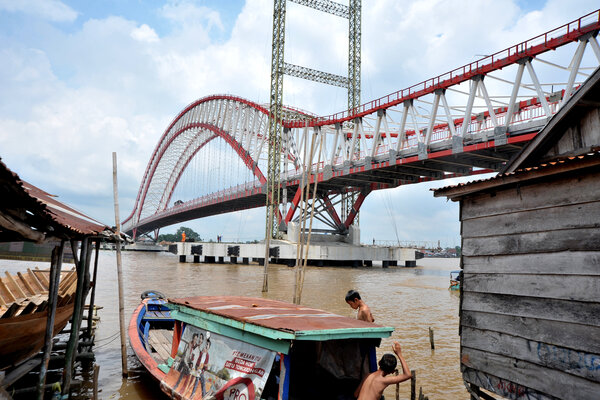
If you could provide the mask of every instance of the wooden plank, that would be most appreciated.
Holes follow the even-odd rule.
[[[463,310],[461,320],[461,326],[483,329],[509,334],[527,339],[571,348],[577,350],[600,354],[600,327],[558,321],[554,321],[537,318],[527,318],[515,316]]]
[[[16,368],[10,371],[5,377],[2,383],[2,387],[8,387],[10,386],[22,377],[41,364],[41,358],[37,357],[39,358],[34,358],[27,361],[23,363]]]
[[[45,277],[44,272],[45,271],[42,271],[37,267],[36,266],[34,271],[36,274],[36,276],[40,282],[41,282],[44,287],[45,290],[47,291],[49,287],[49,282],[47,278]]]
[[[543,400],[559,400],[555,397],[546,395],[534,390],[507,380],[499,378],[493,375],[472,369],[464,366],[462,373],[465,381],[509,399]]]
[[[529,274],[536,273],[542,274],[571,275],[591,275],[600,276],[600,251],[581,252],[577,251],[562,251],[564,252],[550,253],[507,255],[484,256],[475,256],[463,257],[462,261],[465,273],[491,273]]]
[[[2,295],[1,291],[0,293],[0,305],[5,306],[7,303]]]
[[[461,214],[462,221],[472,218],[493,215],[502,215],[517,211],[530,210],[555,206],[584,203],[598,200],[597,190],[600,179],[600,171],[588,171],[562,176],[552,176],[551,180],[532,184],[525,183],[521,186],[499,190],[493,193],[483,193],[466,198],[462,201]]]
[[[5,294],[5,296],[4,296],[8,302],[13,302],[17,299],[16,298],[2,279],[1,277],[0,279],[0,287],[3,291]]]
[[[23,298],[24,298],[28,297],[15,280],[13,276],[8,273],[8,271],[5,271],[5,273],[7,281],[11,283],[15,288],[15,292],[12,292]]]
[[[586,203],[572,204],[561,206],[540,207],[533,210],[527,210],[467,219],[462,222],[462,238],[470,238],[525,233],[542,232],[568,229],[589,228],[600,228],[600,201]]]
[[[468,292],[463,289],[463,301],[462,310],[477,311],[531,318],[539,318],[548,320],[578,323],[583,325],[600,326],[600,304],[553,299],[549,299],[529,297],[520,297],[508,295],[478,293],[476,292]]]
[[[47,289],[43,287],[43,286],[32,270],[29,267],[27,270],[28,275],[31,279],[31,283],[32,281],[34,285],[38,287],[39,291],[47,291]]]
[[[44,300],[43,302],[39,304],[35,312],[41,312],[45,311],[48,307],[48,303],[47,300]]]
[[[542,367],[535,364],[509,357],[485,352],[463,346],[461,354],[461,362],[467,367],[487,373],[549,395],[564,399],[576,398],[580,400],[585,399],[596,400],[600,391],[600,384],[587,379],[575,376],[559,371]]]
[[[583,229],[569,229],[558,231],[519,234],[502,236],[490,236],[483,238],[463,238],[463,255],[470,256],[497,255],[539,253],[570,251],[597,251],[600,247],[600,229],[596,228],[585,228]]]
[[[4,312],[0,318],[1,319],[5,319],[10,318],[16,315],[18,311],[21,307],[20,304],[16,303],[12,303],[10,307]]]
[[[59,286],[59,295],[63,296],[72,288],[76,287],[76,283],[74,286],[73,283],[76,282],[77,276],[74,270],[72,270],[65,276],[64,280],[62,280]]]
[[[584,147],[588,147],[597,146],[600,141],[600,109],[596,108],[591,110],[580,120],[581,131],[583,143]]]
[[[20,280],[23,284],[30,295],[34,295],[37,294],[37,293],[25,278],[21,272],[17,272],[17,274]]]
[[[591,302],[598,303],[600,299],[600,276],[570,275],[524,274],[511,274],[489,273],[470,274],[465,272],[463,276],[462,289],[466,291],[472,291],[488,293],[547,298]]]
[[[569,348],[541,342],[529,340],[515,336],[482,329],[463,327],[461,335],[461,345],[489,353],[501,355],[533,363],[543,367],[553,369],[584,378],[600,383],[600,354],[591,353],[587,351],[578,351]]]
[[[34,302],[30,301],[22,310],[19,315],[25,315],[31,313],[33,313],[37,308],[38,306],[39,305]]]

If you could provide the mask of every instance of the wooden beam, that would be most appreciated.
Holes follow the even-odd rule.
[[[46,290],[41,283],[34,273],[30,268],[27,268],[27,272],[28,274],[31,278],[31,280],[42,292]]]
[[[44,275],[44,272],[42,271],[37,267],[35,267],[35,271],[37,274],[37,276],[40,281],[44,285],[46,290],[49,288],[49,282]]]
[[[31,295],[35,295],[37,293],[25,278],[21,272],[17,272],[17,274],[19,278],[27,290]]]
[[[13,293],[12,293],[8,287],[0,277],[0,287],[4,290],[7,295],[7,298],[9,302],[13,302],[17,299],[16,298]]]
[[[8,281],[9,281],[13,284],[16,289],[17,294],[19,294],[21,298],[26,298],[27,296],[15,280],[8,272],[9,271],[5,271],[5,275],[6,275]]]

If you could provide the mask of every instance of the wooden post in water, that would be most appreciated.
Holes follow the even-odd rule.
[[[44,396],[47,370],[53,343],[54,326],[57,303],[58,293],[64,248],[64,241],[61,241],[60,245],[55,247],[52,252],[50,274],[50,281],[48,293],[47,324],[46,322],[45,342],[37,390],[37,400],[43,400]]]
[[[429,336],[431,349],[433,350],[435,349],[434,338],[434,332],[432,328],[430,326],[429,329]]]
[[[115,215],[116,237],[116,251],[117,265],[118,285],[119,307],[120,338],[121,342],[122,375],[124,377],[128,377],[126,341],[125,332],[124,307],[123,289],[122,278],[122,270],[121,247],[120,224],[118,196],[117,171],[117,157],[116,152],[112,152],[113,166],[113,185],[114,201]]]
[[[411,370],[411,395],[410,400],[416,400],[416,372],[415,370]]]

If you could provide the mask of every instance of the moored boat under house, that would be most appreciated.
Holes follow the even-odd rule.
[[[537,136],[494,178],[434,190],[436,197],[444,196],[460,203],[462,247],[462,288],[460,306],[461,365],[464,380],[474,398],[490,399],[489,392],[511,399],[600,399],[600,70],[596,70],[568,100]]]

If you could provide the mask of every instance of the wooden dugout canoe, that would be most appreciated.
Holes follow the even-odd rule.
[[[30,269],[24,274],[11,275],[6,272],[4,277],[0,277],[0,370],[16,365],[35,355],[43,348],[48,312],[47,303],[49,270]],[[77,279],[74,267],[71,271],[62,272],[56,311],[53,335],[58,334],[67,324],[73,313],[73,302]]]

